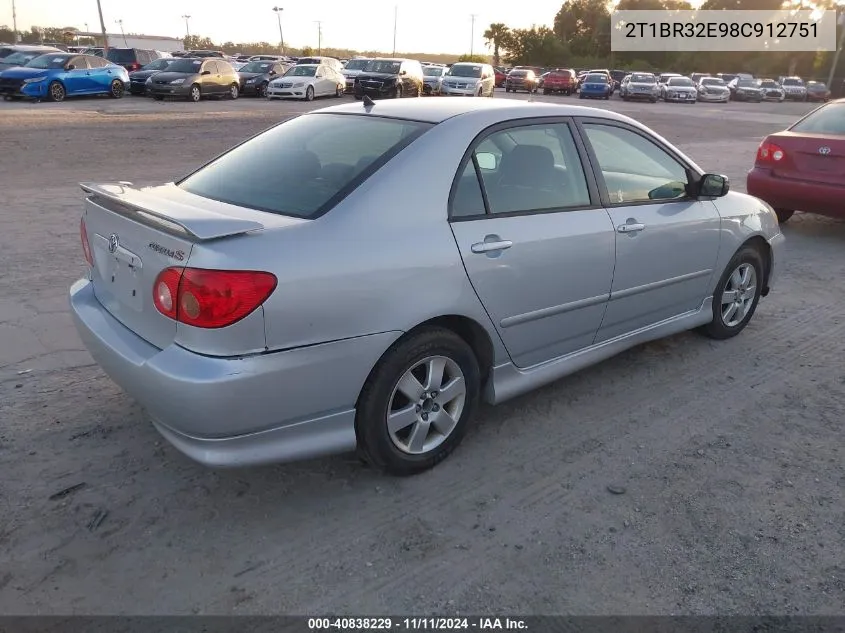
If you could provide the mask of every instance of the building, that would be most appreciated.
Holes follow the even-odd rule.
[[[184,43],[183,39],[163,36],[129,34],[124,35],[120,34],[107,33],[108,47],[125,48],[135,48],[157,50],[167,52],[183,51],[184,47]],[[76,38],[85,37],[95,38],[97,42],[102,40],[102,34],[98,32],[89,32],[79,31],[73,34]]]

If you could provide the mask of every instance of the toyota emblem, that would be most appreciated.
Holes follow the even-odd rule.
[[[115,253],[119,245],[119,238],[117,234],[111,234],[109,241],[108,249],[110,253]]]
[[[824,146],[819,148],[818,152],[822,155],[826,155],[830,154],[831,150],[831,148],[827,146]]]

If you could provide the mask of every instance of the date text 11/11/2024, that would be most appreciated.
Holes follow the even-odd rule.
[[[313,631],[326,630],[352,630],[357,631],[368,630],[465,630],[527,630],[527,623],[520,618],[500,617],[404,617],[400,618],[378,617],[324,617],[322,618],[309,618],[307,623],[308,629]]]

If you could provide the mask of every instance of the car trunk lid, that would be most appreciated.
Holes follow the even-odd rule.
[[[95,296],[108,312],[129,329],[156,347],[163,348],[172,342],[176,334],[177,322],[159,313],[153,302],[154,286],[160,272],[169,267],[185,268],[196,244],[265,229],[264,224],[258,221],[217,211],[217,206],[226,209],[227,205],[210,201],[182,192],[172,185],[147,189],[134,188],[130,183],[94,184],[83,183],[81,187],[89,195],[85,203],[84,221],[92,260],[91,273]]]
[[[785,160],[774,163],[773,174],[781,177],[805,180],[819,183],[845,185],[845,138],[838,138],[826,135],[784,132],[769,137],[769,141],[782,149],[785,155]]]

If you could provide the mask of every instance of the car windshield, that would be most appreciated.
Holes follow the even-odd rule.
[[[266,61],[255,61],[249,63],[245,65],[240,68],[240,72],[249,73],[268,73],[272,67],[273,63]]]
[[[466,65],[456,64],[451,67],[447,73],[447,76],[477,78],[481,77],[482,70],[482,66],[478,65]]]
[[[134,49],[118,48],[109,48],[106,58],[111,61],[118,63],[127,63],[135,61],[135,54]]]
[[[757,80],[751,79],[741,79],[736,83],[740,87],[759,87],[761,83]]]
[[[358,60],[352,60],[348,61],[344,68],[346,70],[350,70],[359,71],[363,70],[370,61],[366,59],[360,59]]]
[[[845,102],[833,102],[825,105],[811,113],[791,127],[789,131],[813,134],[827,134],[841,136],[845,136]]]
[[[672,77],[667,82],[669,86],[678,87],[690,87],[694,85],[691,79],[684,77]]]
[[[645,74],[633,74],[631,77],[630,82],[635,83],[646,83],[651,84],[655,83],[655,79],[653,75]]]
[[[529,71],[517,70],[516,71],[512,71],[509,76],[516,77],[523,77],[527,76],[528,72]]]
[[[701,84],[705,86],[725,86],[724,80],[717,78],[705,78],[701,80]]]
[[[163,70],[169,67],[174,61],[173,59],[158,59],[148,64],[141,69],[144,70]]]
[[[817,82],[811,82],[807,85],[808,90],[819,90],[823,91],[827,90],[826,84],[825,83]]]
[[[771,88],[775,88],[779,86],[778,85],[774,80],[769,79],[761,81],[761,87]]]
[[[426,76],[433,76],[438,77],[443,75],[446,69],[442,67],[423,67],[423,74]]]
[[[783,80],[782,85],[789,86],[803,86],[804,84],[801,79],[793,78],[787,78]]]
[[[585,78],[584,83],[607,83],[607,76],[603,74],[593,73],[595,74],[588,74]]]
[[[368,72],[390,74],[398,74],[401,66],[401,62],[388,61],[382,60],[371,60],[366,66],[364,70]]]
[[[29,51],[27,52],[20,52],[14,53],[2,60],[2,63],[12,65],[26,65],[31,61],[45,54],[41,51]]]
[[[15,49],[7,47],[0,47],[0,60],[14,53],[15,53]]]
[[[317,66],[311,65],[303,65],[299,66],[295,66],[291,68],[286,72],[284,76],[296,76],[311,77],[315,76]]]
[[[199,73],[202,64],[202,60],[196,59],[181,59],[173,62],[167,69],[170,72],[185,73]]]
[[[40,69],[58,69],[63,68],[68,61],[73,56],[69,55],[64,55],[49,54],[36,57],[27,63],[25,67]]]
[[[428,123],[368,116],[325,114],[310,114],[291,119],[236,147],[178,183],[179,187],[191,193],[222,202],[283,215],[305,218],[312,218],[322,214],[349,194],[377,169],[432,126]]]

